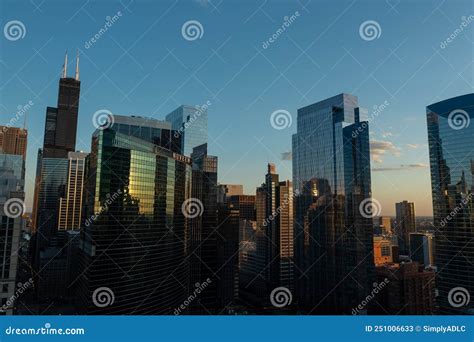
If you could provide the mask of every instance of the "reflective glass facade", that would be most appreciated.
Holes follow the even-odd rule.
[[[85,313],[140,314],[170,314],[183,302],[187,295],[188,267],[185,257],[186,243],[186,222],[180,206],[190,195],[191,164],[189,159],[146,141],[120,133],[112,129],[96,130],[92,140],[92,150],[89,157],[88,182],[86,186],[86,201],[81,246],[78,288],[79,309]],[[94,304],[93,297],[94,291],[101,287],[107,287],[113,292],[114,300],[110,305],[100,308]]]
[[[473,204],[474,182],[474,151],[473,147],[474,135],[474,94],[468,94],[433,104],[427,107],[427,121],[430,158],[435,236],[435,262],[437,269],[436,285],[439,292],[438,302],[441,313],[450,314],[474,313],[474,246],[474,209]],[[448,294],[454,287],[462,287],[470,293],[471,300],[469,304],[455,309],[449,302]]]
[[[196,106],[182,105],[166,116],[166,121],[170,122],[173,130],[179,131],[173,135],[180,138],[183,149],[183,155],[190,156],[194,147],[207,143],[208,121],[207,107],[205,108]]]
[[[358,108],[357,97],[347,94],[341,94],[298,110],[297,132],[293,137],[293,182],[294,190],[299,192],[294,201],[295,211],[295,223],[294,228],[297,295],[298,305],[303,311],[313,314],[347,313],[361,302],[371,290],[374,273],[372,243],[373,228],[371,219],[362,216],[359,207],[362,200],[371,198],[370,158],[368,124],[360,119],[363,111]]]

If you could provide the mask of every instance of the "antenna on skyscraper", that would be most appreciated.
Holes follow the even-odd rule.
[[[77,48],[76,59],[76,68],[75,79],[78,80],[79,80],[79,51]]]
[[[66,78],[67,76],[67,50],[66,51],[65,58],[63,68],[62,78]]]

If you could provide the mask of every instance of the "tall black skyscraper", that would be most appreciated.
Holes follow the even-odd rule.
[[[374,274],[372,237],[373,233],[372,218],[361,210],[361,205],[371,201],[370,153],[368,123],[363,121],[356,97],[348,94],[341,94],[298,110],[297,132],[293,137],[293,188],[301,194],[295,198],[295,249],[297,290],[298,304],[301,309],[313,314],[346,313],[359,304],[371,290]]]
[[[79,102],[80,93],[79,68],[79,56],[76,57],[76,70],[74,78],[67,76],[67,54],[66,52],[62,75],[59,82],[59,86],[57,107],[47,107],[43,149],[43,158],[67,158],[68,152],[75,152]]]
[[[428,137],[430,157],[432,192],[435,233],[435,262],[437,269],[436,286],[439,292],[438,303],[441,313],[446,314],[474,314],[474,198],[474,151],[473,147],[474,135],[474,94],[468,94],[429,105],[426,110],[427,114]]]

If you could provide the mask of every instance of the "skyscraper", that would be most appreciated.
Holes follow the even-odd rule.
[[[87,153],[77,152],[68,152],[68,172],[64,196],[60,198],[59,207],[59,215],[58,230],[76,230],[80,229],[82,222],[83,199],[85,175],[86,159]]]
[[[410,242],[409,239],[410,233],[416,232],[416,221],[414,203],[405,201],[401,201],[403,202],[396,203],[396,232],[398,237],[398,241],[400,249],[400,254],[405,255],[409,254],[409,247]]]
[[[170,314],[184,302],[187,293],[188,267],[186,260],[186,220],[181,205],[190,197],[191,175],[191,159],[164,147],[170,145],[169,123],[139,118],[126,118],[129,125],[116,115],[115,122],[123,123],[109,127],[97,129],[93,135],[88,170],[84,216],[84,226],[81,233],[79,264],[79,276],[72,284],[77,281],[77,306],[83,313],[118,314]],[[167,139],[161,139],[161,146],[147,141],[149,134],[143,140],[132,135],[131,127],[146,133],[155,128],[160,131],[161,137],[168,130]],[[106,305],[99,300],[104,295],[110,298]]]
[[[68,152],[75,151],[78,114],[79,106],[80,89],[79,72],[79,54],[76,58],[76,72],[74,78],[67,76],[67,51],[66,53],[62,75],[59,81],[58,100],[57,107],[47,107],[44,135],[43,158],[67,158]]]
[[[370,293],[374,277],[373,246],[372,238],[373,232],[371,213],[364,210],[366,204],[371,202],[370,160],[368,122],[363,121],[364,111],[358,107],[357,97],[349,94],[341,94],[297,110],[297,132],[293,137],[293,187],[299,194],[295,199],[295,251],[298,306],[303,310],[310,313],[347,313]]]
[[[389,216],[382,216],[380,217],[379,218],[379,226],[382,234],[392,234],[391,217]]]
[[[10,302],[15,292],[18,263],[19,247],[20,236],[25,223],[22,217],[24,213],[24,200],[25,196],[24,191],[25,169],[25,150],[16,148],[8,148],[3,153],[0,149],[0,259],[0,285],[2,290],[0,294],[1,305],[7,307],[3,314],[12,314],[14,303]],[[18,134],[11,134],[4,137],[3,142],[4,146],[16,146]],[[26,132],[25,130],[24,145],[26,148]]]
[[[474,177],[474,151],[471,146],[474,136],[474,93],[445,100],[426,107],[427,116],[428,138],[430,157],[431,176],[434,222],[435,230],[435,261],[437,268],[436,286],[439,292],[438,302],[441,313],[446,314],[474,314],[474,308],[474,249],[474,213],[473,209]],[[453,295],[460,295],[467,299],[469,293],[471,301],[466,301],[459,306],[457,302],[453,302]],[[464,291],[457,294],[452,292],[458,290]]]
[[[200,215],[190,218],[189,250],[190,266],[190,289],[194,284],[203,282],[207,279],[211,279],[211,283],[199,296],[191,308],[191,313],[198,313],[202,314],[213,313],[218,313],[220,310],[220,300],[218,294],[222,279],[217,279],[217,273],[220,267],[220,261],[218,257],[218,251],[220,240],[218,235],[217,198],[217,170],[218,164],[217,157],[208,155],[207,152],[207,144],[194,147],[191,155],[193,171],[192,172],[192,201],[200,208]]]
[[[166,116],[165,120],[171,123],[172,127],[175,131],[173,134],[175,138],[180,138],[184,155],[190,156],[193,151],[193,148],[201,145],[207,143],[208,139],[207,137],[208,119],[207,109],[209,104],[202,106],[196,106],[182,105],[167,115]]]
[[[27,144],[27,130],[21,128],[4,126],[0,126],[0,153],[18,155],[22,155],[24,160],[26,158]]]
[[[425,266],[426,267],[430,266],[434,266],[434,237],[432,233],[420,232],[415,233],[410,233],[410,258],[414,261]]]

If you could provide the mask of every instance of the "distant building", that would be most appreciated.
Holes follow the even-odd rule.
[[[218,184],[218,202],[221,203],[225,203],[229,197],[243,195],[243,185],[223,184]]]
[[[89,154],[78,152],[69,152],[68,157],[68,171],[64,197],[61,197],[59,201],[59,215],[58,230],[77,230],[81,228],[82,220],[84,186],[85,178],[86,156]]]
[[[425,233],[420,232],[416,233],[410,233],[410,258],[414,261],[425,266],[426,267],[431,266],[435,266],[434,259],[434,235],[431,233]]]
[[[166,116],[166,121],[170,122],[174,131],[173,136],[180,139],[183,150],[183,155],[190,156],[193,151],[193,148],[199,146],[208,142],[207,134],[208,130],[208,118],[207,109],[208,105],[200,106],[202,107],[196,106],[182,105],[167,115]]]
[[[76,63],[76,72],[74,77],[67,77],[67,52],[66,54],[63,69],[59,84],[57,107],[47,107],[44,135],[43,154],[43,158],[67,158],[68,152],[75,152],[80,92],[80,87],[81,83],[79,79],[79,56],[77,56]]]
[[[24,160],[26,159],[27,143],[27,130],[25,129],[15,127],[1,126],[0,124],[0,153],[6,154],[17,155],[22,155]]]
[[[389,216],[382,216],[380,217],[379,218],[379,226],[381,230],[381,234],[387,234],[385,235],[392,234],[391,217]]]
[[[416,231],[416,223],[415,210],[414,203],[405,201],[396,204],[396,231],[398,238],[400,249],[400,254],[407,255],[409,254],[409,234]]]
[[[438,301],[441,314],[474,314],[474,182],[474,152],[472,145],[474,134],[474,93],[456,97],[432,104],[426,107],[432,191],[434,222],[435,230],[435,262],[438,270],[436,284],[439,292]],[[450,299],[450,291],[455,288],[464,288],[464,294],[469,293],[471,300],[458,307],[452,307]]]
[[[392,239],[382,236],[374,236],[373,242],[374,244],[374,262],[376,266],[377,266],[389,263],[397,262],[398,258],[398,246],[394,245]]]
[[[384,288],[379,292],[373,305],[373,313],[383,315],[432,315],[435,311],[435,288],[434,279],[435,275],[434,271],[426,270],[422,266],[415,262],[395,264],[389,264],[376,267],[377,283],[385,282]]]

